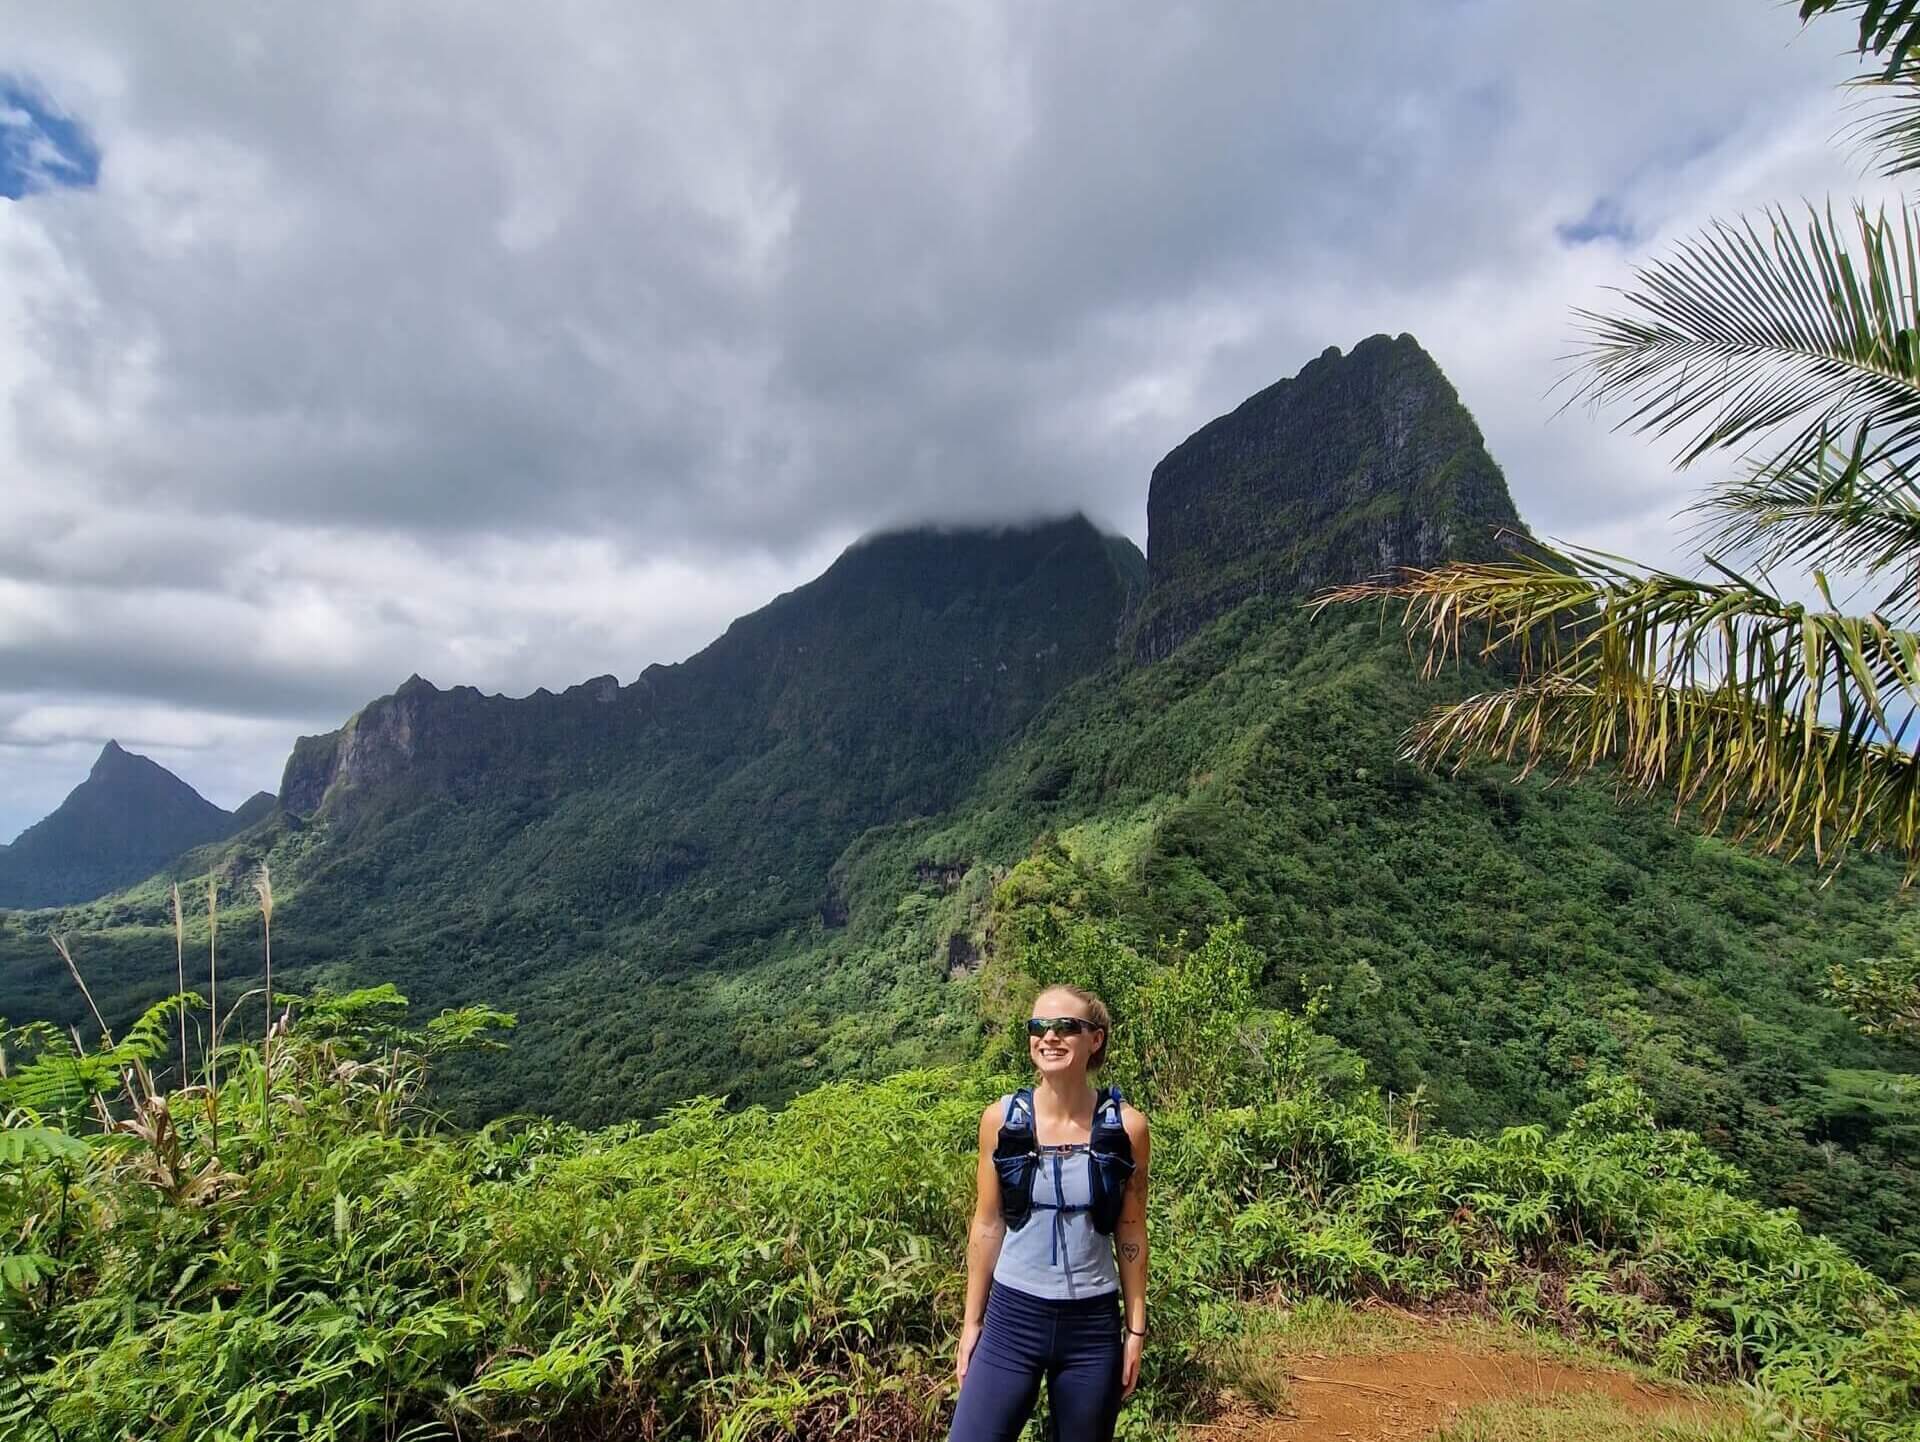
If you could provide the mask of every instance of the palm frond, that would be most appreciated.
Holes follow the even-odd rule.
[[[1374,599],[1404,604],[1408,628],[1426,638],[1429,673],[1469,655],[1517,667],[1516,685],[1439,708],[1409,734],[1406,755],[1428,763],[1497,759],[1529,769],[1553,761],[1569,776],[1608,766],[1631,789],[1671,793],[1679,807],[1696,807],[1710,826],[1727,825],[1771,850],[1835,861],[1851,846],[1899,851],[1911,872],[1920,871],[1920,764],[1904,744],[1920,699],[1920,637],[1875,616],[1852,616],[1791,602],[1730,571],[1719,584],[1641,570],[1592,552],[1575,552],[1567,572],[1533,559],[1498,565],[1457,565],[1327,592],[1318,604]]]
[[[1508,690],[1478,695],[1432,713],[1408,738],[1408,757],[1462,766],[1477,759],[1507,762],[1529,772],[1551,757],[1569,777],[1611,764],[1623,787],[1644,794],[1672,795],[1677,813],[1693,806],[1708,828],[1729,828],[1735,837],[1793,858],[1809,850],[1822,864],[1837,864],[1851,849],[1892,851],[1902,856],[1910,879],[1920,872],[1920,770],[1912,754],[1894,745],[1858,739],[1836,726],[1808,728],[1760,713],[1729,694],[1650,687],[1637,705],[1590,686],[1546,676]]]
[[[1803,235],[1782,210],[1768,211],[1765,235],[1749,220],[1716,223],[1665,259],[1638,270],[1625,315],[1579,310],[1589,341],[1576,358],[1584,375],[1574,395],[1594,403],[1618,401],[1630,408],[1620,425],[1644,432],[1685,436],[1677,460],[1683,467],[1716,450],[1767,445],[1761,470],[1814,468],[1831,437],[1871,426],[1873,461],[1902,466],[1920,456],[1920,240],[1909,212],[1898,223],[1856,205],[1851,228],[1810,206]]]
[[[1886,57],[1885,75],[1892,76],[1901,72],[1920,44],[1920,0],[1800,0],[1799,17],[1804,24],[1817,16],[1832,13],[1850,13],[1858,15],[1857,51],[1862,56]]]
[[[1701,542],[1707,553],[1746,553],[1765,569],[1786,564],[1873,576],[1893,571],[1895,583],[1880,607],[1904,622],[1920,618],[1920,486],[1909,469],[1872,459],[1870,427],[1860,426],[1850,449],[1823,445],[1814,465],[1756,470],[1717,485],[1693,508],[1703,519]]]
[[[1897,178],[1920,168],[1920,74],[1910,69],[1895,77],[1873,71],[1848,83],[1858,92],[1864,114],[1843,132],[1849,141],[1876,157],[1881,174]]]

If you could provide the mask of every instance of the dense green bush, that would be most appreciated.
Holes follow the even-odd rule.
[[[484,1041],[500,1016],[462,1011],[410,1030],[391,988],[308,1001],[264,1068],[256,1047],[224,1048],[221,1089],[153,1090],[142,1063],[171,1025],[163,1008],[112,1051],[79,1058],[46,1027],[8,1034],[0,1172],[6,1426],[18,1437],[157,1438],[604,1436],[939,1436],[948,1393],[978,1109],[1011,1082],[1006,1048],[982,1064],[825,1085],[776,1110],[691,1100],[653,1126],[587,1131],[545,1120],[502,1121],[469,1133],[438,1125],[421,1092],[430,1060]],[[1098,980],[1121,1005],[1113,1067],[1154,1118],[1152,1348],[1128,1428],[1148,1431],[1207,1403],[1212,1357],[1249,1300],[1326,1295],[1474,1305],[1599,1340],[1678,1376],[1755,1378],[1777,1413],[1813,1435],[1880,1436],[1910,1426],[1915,1327],[1878,1280],[1786,1215],[1740,1198],[1738,1176],[1691,1137],[1653,1128],[1645,1098],[1627,1080],[1603,1075],[1563,1132],[1517,1127],[1485,1141],[1414,1132],[1357,1085],[1350,1056],[1252,997],[1261,958],[1231,929],[1152,957],[1087,928],[1028,954],[1041,977]]]

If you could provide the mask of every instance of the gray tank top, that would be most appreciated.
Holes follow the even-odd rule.
[[[1033,1208],[1027,1223],[1018,1230],[1007,1229],[993,1273],[993,1281],[1029,1295],[1054,1300],[1080,1299],[1118,1292],[1120,1283],[1112,1238],[1096,1231],[1087,1207],[1091,1199],[1090,1158],[1085,1143],[1067,1147],[1040,1147],[1040,1164],[1033,1182]],[[1003,1098],[1003,1117],[1011,1099]]]

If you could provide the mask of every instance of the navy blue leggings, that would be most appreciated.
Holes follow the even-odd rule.
[[[963,1380],[949,1442],[1014,1442],[1033,1412],[1042,1375],[1047,1379],[1052,1438],[1057,1442],[1111,1442],[1120,1405],[1123,1361],[1121,1317],[1118,1293],[1076,1300],[1045,1300],[995,1283],[990,1290],[983,1326]]]

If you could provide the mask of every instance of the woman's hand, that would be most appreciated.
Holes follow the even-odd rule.
[[[1125,1334],[1122,1379],[1122,1401],[1131,1396],[1138,1384],[1141,1361],[1145,1338],[1130,1331]]]
[[[982,1323],[969,1321],[965,1322],[956,1349],[956,1384],[963,1383],[970,1362],[971,1356],[982,1332]]]

